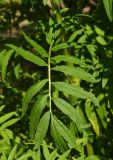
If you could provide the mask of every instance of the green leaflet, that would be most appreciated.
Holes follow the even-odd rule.
[[[19,79],[20,75],[19,75],[21,70],[20,63],[18,64],[14,67],[14,72],[17,79]]]
[[[43,144],[43,152],[45,159],[46,160],[55,160],[55,158],[57,154],[57,149],[56,149],[52,151],[54,152],[50,153],[46,142],[44,139]]]
[[[14,160],[17,152],[17,148],[19,146],[16,144],[11,151],[9,155],[8,160]]]
[[[10,130],[6,128],[6,129],[1,131],[2,138],[3,137],[6,139],[10,139],[8,138],[12,139],[15,138],[13,136],[13,132]]]
[[[75,64],[86,66],[87,66],[84,61],[85,60],[82,60],[76,57],[67,55],[60,55],[56,56],[50,59],[53,60],[57,63],[59,63],[63,61],[68,62]]]
[[[33,47],[34,47],[34,48],[37,52],[38,53],[42,56],[44,57],[48,57],[48,54],[47,53],[43,48],[30,38],[23,32],[24,37],[27,42]]]
[[[50,112],[46,112],[41,119],[37,127],[37,131],[36,132],[35,137],[34,141],[35,139],[35,149],[38,149],[43,141],[47,131],[49,125],[50,117]]]
[[[5,151],[10,151],[10,147],[8,139],[4,139],[0,140],[0,154],[4,152],[5,153],[7,152]]]
[[[41,160],[41,157],[40,148],[39,148],[36,154],[36,158],[37,160]],[[35,160],[35,159],[34,158],[34,160]]]
[[[98,99],[101,104],[101,107],[97,108],[97,110],[96,110],[103,125],[106,130],[107,124],[107,116],[108,118],[106,103],[105,105],[106,102],[104,100],[105,96],[104,93],[102,93],[98,95]]]
[[[52,40],[53,42],[54,37],[53,39],[53,27],[51,26],[49,30],[48,34],[47,32],[46,35],[46,41],[47,41],[50,46],[52,42],[53,44]],[[50,26],[52,22],[51,21],[51,20],[50,21],[49,20]],[[55,32],[54,35],[55,37]]]
[[[3,108],[4,110],[5,105],[1,105],[3,106],[0,106],[0,112],[2,112]]]
[[[85,105],[85,110],[88,118],[90,122],[91,123],[94,130],[97,135],[101,134],[100,133],[100,129],[98,121],[97,116],[95,112],[95,111],[92,106],[91,107],[87,101]]]
[[[0,117],[0,124],[3,123],[10,118],[16,114],[16,112],[12,112],[8,113]]]
[[[70,128],[69,128],[71,133],[77,137],[78,138],[79,137],[78,133],[79,133],[77,128],[74,122],[72,120],[70,123]]]
[[[83,44],[87,42],[87,40],[86,42],[87,36],[86,35],[82,35],[78,40],[77,43]]]
[[[91,125],[88,123],[87,122],[84,114],[83,111],[79,105],[78,106],[77,105],[75,109],[76,111],[76,115],[80,115],[78,116],[78,120],[79,124],[78,122],[79,126],[78,128],[82,128],[83,130],[89,128]]]
[[[58,132],[57,128],[56,128],[52,117],[51,122],[51,134],[54,141],[57,147],[62,151],[66,150],[67,148],[66,144],[63,138]]]
[[[55,149],[50,155],[50,159],[48,160],[55,160],[55,159],[57,155],[57,149]]]
[[[29,124],[30,132],[30,136],[33,138],[34,137],[37,126],[38,123],[42,112],[46,104],[48,95],[42,95],[44,96],[40,96],[33,107],[33,108],[30,115],[30,126]]]
[[[60,91],[64,92],[70,95],[74,96],[78,98],[87,99],[87,98],[93,102],[96,106],[99,106],[99,103],[96,97],[91,93],[84,90],[82,90],[84,89],[76,85],[71,84],[64,82],[53,82],[52,84]]]
[[[60,157],[60,158],[57,159],[59,160],[66,160],[66,159],[69,155],[71,150],[69,148],[69,150],[63,153]]]
[[[6,44],[7,47],[11,48],[15,51],[16,51],[17,54],[21,56],[25,59],[39,66],[47,66],[46,62],[40,58],[36,56],[30,52],[23,49],[19,47],[17,47],[11,44]]]
[[[1,73],[1,68],[2,60],[6,52],[6,49],[4,49],[4,50],[0,52],[0,71]]]
[[[26,160],[34,154],[34,152],[30,151],[32,152],[29,152],[25,154],[24,154],[20,157],[16,159],[18,160]]]
[[[96,49],[94,45],[90,44],[89,44],[85,46],[87,47],[85,48],[87,48],[89,52],[92,57],[92,58],[96,56],[95,51],[96,53]]]
[[[50,153],[47,145],[45,140],[43,140],[43,153],[46,160],[50,160]]]
[[[2,80],[5,81],[6,73],[8,62],[10,58],[14,51],[12,50],[8,51],[7,51],[3,57],[2,60],[2,64],[1,65],[3,66],[1,66]]]
[[[22,118],[24,116],[27,110],[28,106],[28,105],[30,102],[33,96],[42,89],[47,82],[49,80],[45,79],[41,81],[36,83],[37,84],[34,84],[31,88],[30,87],[26,93],[25,97],[23,98],[22,105]]]
[[[64,43],[58,44],[52,48],[52,51],[58,51],[58,50],[70,47],[65,41]]]
[[[90,25],[86,24],[85,29],[85,33],[89,36],[94,33]]]
[[[57,107],[65,114],[75,123],[78,128],[79,131],[80,129],[86,127],[87,124],[85,119],[83,119],[83,115],[79,111],[78,109],[74,109],[69,103],[64,100],[60,98],[54,98],[53,100],[56,106]]]
[[[73,41],[77,36],[82,34],[83,30],[84,29],[80,29],[76,31],[72,33],[73,34],[69,37],[68,42],[73,42]]]
[[[74,76],[81,79],[86,81],[95,83],[99,81],[97,80],[96,80],[94,76],[89,73],[88,73],[82,69],[77,67],[76,68],[74,67],[64,65],[58,66],[57,66],[51,69],[62,72],[69,75]]]
[[[13,119],[12,119],[2,124],[0,128],[0,131],[14,124],[18,121],[19,121],[19,118],[15,118]]]
[[[102,36],[97,36],[96,39],[99,44],[103,45],[107,45],[107,43]]]
[[[105,32],[103,30],[96,26],[94,26],[95,31],[99,36],[103,36],[104,38]]]
[[[70,148],[74,148],[79,151],[81,150],[81,147],[77,145],[76,144],[76,138],[70,131],[61,121],[56,118],[52,117],[52,119],[54,123],[55,127],[60,135],[62,135],[63,138],[67,141],[68,145]]]
[[[113,1],[111,0],[103,0],[103,2],[106,12],[107,15],[110,20],[111,22],[113,18],[113,9],[112,5]]]

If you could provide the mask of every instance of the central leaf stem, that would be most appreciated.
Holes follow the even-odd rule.
[[[51,91],[51,52],[54,41],[52,41],[52,42],[49,49],[48,63],[48,72],[49,86],[49,101],[50,113],[52,113],[52,107],[51,102],[52,98]]]

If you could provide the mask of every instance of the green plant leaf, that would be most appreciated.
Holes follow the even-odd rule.
[[[11,151],[9,155],[8,160],[14,160],[16,155],[18,145],[16,144]]]
[[[65,62],[69,62],[75,64],[86,66],[87,66],[84,61],[85,60],[82,60],[76,57],[67,55],[57,55],[59,56],[52,57],[51,60],[53,60],[57,63],[59,63],[63,61]]]
[[[19,75],[21,70],[20,63],[18,64],[14,67],[14,72],[17,79],[19,79],[20,75]]]
[[[65,42],[60,44],[55,45],[52,49],[52,51],[57,51],[61,49],[68,48],[70,46]]]
[[[46,160],[54,160],[56,156],[57,152],[57,149],[55,149],[51,154],[49,151],[48,146],[45,140],[43,142],[43,153]]]
[[[9,151],[10,152],[11,147],[9,143],[8,139],[3,139],[1,140],[0,141],[0,155],[2,153],[6,153],[6,151]]]
[[[55,160],[55,159],[57,155],[57,149],[55,149],[50,155],[50,159],[48,160]]]
[[[22,105],[22,118],[24,116],[27,110],[28,106],[28,105],[30,102],[33,96],[41,90],[47,82],[49,80],[45,79],[43,80],[39,82],[38,82],[31,87],[30,87],[26,93],[25,97],[23,98]]]
[[[46,160],[50,160],[50,153],[47,145],[45,140],[43,140],[43,153]]]
[[[11,44],[6,44],[7,47],[11,48],[15,51],[16,51],[17,54],[21,56],[25,59],[39,66],[47,66],[46,62],[40,58],[36,56],[30,52],[23,49],[19,47],[17,47]]]
[[[77,68],[74,67],[64,65],[58,66],[57,66],[51,69],[62,72],[69,75],[74,76],[83,80],[94,83],[98,82],[98,80],[96,80],[94,76],[80,68],[76,67]]]
[[[35,149],[38,149],[43,141],[47,131],[49,124],[50,116],[50,112],[46,112],[41,119],[37,127],[37,130],[35,136],[35,140],[34,138],[35,142]]]
[[[82,35],[78,40],[77,43],[83,44],[87,42],[87,40],[86,42],[87,36],[86,35]]]
[[[58,132],[56,128],[52,117],[51,122],[51,134],[54,141],[56,145],[61,151],[65,151],[67,148],[66,144],[63,138]]]
[[[40,151],[41,153],[40,149],[40,147],[37,152],[36,157],[37,160],[41,160],[41,154]],[[34,158],[34,160],[35,160],[35,159]]]
[[[107,125],[107,121],[108,115],[106,103],[104,100],[105,96],[104,93],[102,93],[98,95],[98,99],[100,103],[101,101],[101,107],[98,107],[96,111],[97,111],[99,117],[105,129],[106,129]]]
[[[0,124],[3,123],[10,118],[15,115],[16,115],[16,112],[11,112],[9,113],[8,113],[0,117]]]
[[[34,48],[37,52],[38,53],[42,56],[44,57],[48,57],[48,55],[46,51],[38,44],[30,38],[23,32],[24,37],[27,42],[33,47],[34,47]]]
[[[2,81],[5,81],[6,73],[8,62],[14,51],[12,50],[8,51],[7,51],[3,57],[2,60]]]
[[[0,112],[2,112],[3,108],[4,110],[5,105],[1,105],[3,106],[0,106]]]
[[[105,32],[103,30],[96,26],[94,26],[95,31],[99,36],[103,36],[104,37],[105,36]]]
[[[14,124],[18,121],[19,121],[19,118],[15,118],[13,119],[12,119],[2,124],[0,128],[0,131]]]
[[[77,128],[74,122],[72,120],[70,123],[70,132],[77,137],[79,137],[79,133]]]
[[[91,26],[87,24],[86,23],[85,30],[85,34],[87,34],[89,36],[94,33]]]
[[[4,139],[13,139],[14,137],[13,136],[13,132],[10,130],[6,128],[6,129],[0,131],[1,134]]]
[[[110,20],[111,22],[113,18],[113,6],[112,8],[113,4],[112,6],[113,1],[111,0],[103,0],[103,2],[107,15]]]
[[[96,39],[99,44],[103,45],[107,45],[107,43],[103,37],[101,36],[97,36]]]
[[[91,107],[87,101],[85,105],[85,110],[88,118],[90,122],[91,123],[93,128],[97,135],[100,135],[100,129],[98,121],[97,116],[95,112],[95,111],[92,106]]]
[[[73,41],[77,36],[82,34],[83,30],[84,29],[80,29],[75,31],[74,31],[70,37],[69,36],[68,42],[73,42]]]
[[[76,138],[70,131],[61,121],[56,118],[53,118],[52,116],[52,118],[54,122],[54,124],[59,134],[61,134],[63,137],[67,142],[70,148],[74,148],[79,151],[81,150],[81,147],[78,145],[76,145]]]
[[[89,44],[87,45],[86,46],[86,47],[88,50],[90,54],[93,58],[96,57],[96,52],[95,54],[96,50],[95,45]]]
[[[65,152],[61,155],[60,154],[60,158],[57,159],[59,160],[66,160],[66,159],[69,155],[71,150],[69,148],[69,150]]]
[[[6,52],[6,49],[5,49],[1,51],[0,54],[0,73],[1,71],[1,67],[3,58]]]
[[[30,156],[31,158],[34,153],[33,151],[32,151],[29,152],[24,154],[20,157],[16,159],[19,160],[27,160]]]
[[[99,106],[99,103],[96,97],[91,93],[84,90],[80,87],[76,85],[71,84],[64,82],[54,82],[52,83],[58,90],[73,96],[84,99],[88,98],[90,100],[97,106]]]
[[[53,100],[56,106],[57,107],[65,114],[75,123],[78,128],[79,131],[80,129],[85,127],[87,124],[85,119],[83,119],[83,115],[79,112],[79,110],[72,107],[69,103],[64,100],[60,98],[53,98]]]
[[[42,95],[44,96],[40,96],[33,107],[33,108],[30,115],[30,126],[29,124],[30,132],[30,136],[33,138],[34,137],[37,126],[38,123],[42,112],[46,104],[48,95]]]

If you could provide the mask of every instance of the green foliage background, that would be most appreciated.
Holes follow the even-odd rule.
[[[46,0],[40,1],[34,0],[30,1],[24,0],[15,0],[5,1],[0,1],[0,50],[0,126],[0,160],[25,160],[29,159],[38,160],[104,160],[113,160],[113,151],[113,97],[112,99],[113,91],[113,63],[112,46],[113,40],[112,23],[112,0],[92,1],[76,0],[78,1],[58,0],[50,1]]]

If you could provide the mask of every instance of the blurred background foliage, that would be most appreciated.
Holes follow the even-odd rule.
[[[113,22],[110,22],[105,11],[102,0],[70,0],[58,1],[60,4],[51,6],[50,1],[34,0],[0,0],[0,53],[5,52],[5,43],[12,43],[19,47],[21,46],[35,54],[36,54],[35,50],[25,40],[21,31],[23,31],[39,44],[46,49],[48,49],[49,35],[52,26],[56,36],[55,43],[65,42],[69,43],[73,41],[76,43],[76,47],[68,50],[69,54],[85,60],[88,64],[87,71],[94,74],[100,80],[98,84],[87,83],[78,80],[78,83],[88,91],[93,91],[100,103],[101,108],[95,108],[92,103],[92,109],[88,108],[88,104],[72,98],[70,100],[71,105],[79,105],[87,121],[91,123],[92,127],[90,131],[91,135],[88,145],[84,144],[87,142],[81,142],[85,147],[84,151],[88,160],[88,156],[94,160],[98,159],[113,160],[113,94],[113,28]],[[1,116],[5,115],[11,112],[17,112],[10,117],[16,116],[16,120],[12,119],[11,125],[7,126],[11,128],[5,130],[3,129],[0,130],[0,148],[1,159],[6,159],[10,156],[15,153],[12,159],[16,159],[24,155],[27,156],[23,159],[27,159],[30,157],[35,160],[40,154],[34,151],[33,150],[34,143],[29,135],[29,116],[30,108],[26,116],[18,121],[17,119],[20,118],[22,98],[23,98],[27,89],[39,80],[46,77],[46,70],[43,69],[23,60],[20,56],[12,56],[8,64],[6,80],[2,82],[2,78],[0,75],[0,106],[5,105],[6,107],[1,112]],[[48,147],[45,141],[40,153],[44,152],[42,158],[46,157],[44,146],[51,152],[56,149],[52,142],[51,137],[47,134]],[[79,154],[71,150],[70,159],[79,159]],[[68,119],[58,112],[56,109],[55,111],[64,122],[68,124]],[[60,78],[54,74],[52,78],[56,79]],[[57,156],[61,154],[59,151],[56,151]],[[62,50],[54,53],[58,54],[62,52]],[[4,145],[5,152],[1,149]],[[66,79],[61,75],[60,79]],[[98,158],[92,156],[98,154]],[[35,99],[30,104],[34,103]]]

